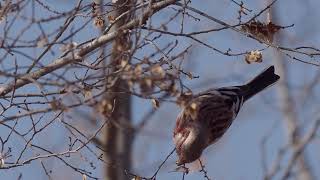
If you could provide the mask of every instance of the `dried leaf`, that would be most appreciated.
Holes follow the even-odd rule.
[[[272,43],[273,41],[274,34],[282,28],[281,26],[276,25],[271,22],[270,22],[267,24],[257,21],[252,21],[248,23],[241,26],[242,30],[253,35],[259,39],[265,41]]]
[[[160,106],[160,102],[156,99],[152,99],[152,103],[154,108],[159,108]]]
[[[113,105],[110,103],[109,102],[106,106],[107,111],[111,112],[112,108],[113,110]]]
[[[153,86],[152,80],[148,78],[146,78],[145,81],[146,85],[150,87]]]
[[[44,47],[47,43],[48,45],[48,39],[45,37],[40,38],[37,42],[37,47],[40,48]]]
[[[136,175],[136,176],[133,177],[132,180],[142,180],[142,177]]]
[[[51,106],[52,110],[56,111],[57,110],[65,108],[64,107],[62,103],[54,97],[53,96],[53,100],[48,104]]]
[[[245,61],[249,64],[253,62],[261,63],[262,61],[262,53],[260,51],[256,50],[255,51],[251,51],[245,55]]]
[[[148,95],[152,93],[153,91],[154,85],[151,79],[147,78],[144,78],[144,79],[140,81],[140,90],[142,95]]]
[[[94,26],[99,27],[97,28],[102,28],[104,26],[105,22],[103,18],[104,17],[98,16],[94,19]]]
[[[137,64],[134,70],[135,75],[137,75],[138,76],[142,74],[142,67],[139,63],[138,66]]]
[[[156,76],[160,76],[161,78],[165,77],[165,73],[166,74],[162,67],[161,66],[157,64],[157,65],[152,66],[151,71],[152,74]]]
[[[97,109],[98,112],[104,115],[110,115],[112,113],[113,109],[113,102],[110,100],[104,100],[102,101],[98,104],[96,109]]]
[[[0,168],[5,166],[5,162],[3,157],[1,156],[0,164]]]
[[[87,180],[87,176],[84,174],[82,174],[82,180]]]
[[[171,96],[175,96],[179,95],[179,91],[176,85],[177,84],[174,84],[170,86],[169,91],[171,95]]]
[[[193,74],[190,72],[188,72],[187,75],[189,79],[193,79]]]
[[[115,17],[114,17],[110,15],[107,16],[109,22],[112,23],[115,21]]]
[[[126,71],[130,71],[132,66],[129,64],[127,64],[124,69]]]
[[[88,90],[84,90],[84,96],[85,100],[88,100],[92,98],[93,96],[92,94],[92,90],[90,89]]]
[[[123,68],[127,66],[128,62],[127,60],[121,60],[120,66]]]

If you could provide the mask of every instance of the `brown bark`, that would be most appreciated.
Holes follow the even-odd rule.
[[[113,105],[113,110],[108,118],[112,121],[104,130],[105,134],[104,137],[105,147],[106,151],[105,158],[108,163],[112,163],[114,166],[106,165],[105,169],[106,179],[119,180],[129,179],[125,174],[125,170],[130,170],[131,166],[131,157],[133,138],[133,132],[129,129],[121,129],[114,124],[126,124],[130,126],[131,122],[131,98],[129,94],[125,93],[116,93],[121,92],[128,91],[129,86],[127,81],[123,80],[119,78],[114,85],[110,88],[106,90],[105,100]],[[110,61],[113,67],[110,73],[119,70],[122,61],[130,62],[130,57],[127,52],[130,48],[130,38],[128,34],[124,34],[120,32],[113,43],[112,53]],[[113,17],[117,17],[125,11],[129,10],[130,6],[133,1],[129,0],[119,0],[116,4],[117,8],[114,12]],[[120,20],[112,27],[111,31],[117,31],[118,28],[130,21],[130,15],[125,17]]]

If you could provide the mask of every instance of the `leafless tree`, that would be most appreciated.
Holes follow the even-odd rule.
[[[114,0],[110,1],[98,0],[58,1],[30,0],[5,0],[0,2],[0,98],[0,170],[6,174],[7,178],[22,179],[30,177],[38,179],[90,179],[143,179],[156,180],[163,171],[179,179],[188,178],[189,172],[196,168],[188,166],[175,169],[174,157],[175,151],[171,143],[173,123],[177,114],[173,108],[185,105],[186,98],[192,91],[207,87],[214,87],[222,82],[241,81],[247,76],[244,67],[252,71],[267,61],[268,57],[273,57],[276,68],[281,77],[281,82],[277,85],[278,91],[277,104],[266,98],[257,103],[257,107],[268,106],[281,113],[285,124],[283,129],[287,131],[286,145],[277,148],[278,154],[268,158],[268,141],[278,125],[272,127],[261,141],[261,153],[264,179],[317,179],[315,168],[309,160],[306,148],[317,139],[320,122],[318,115],[312,115],[312,109],[309,116],[298,109],[312,99],[313,105],[317,105],[317,96],[315,92],[320,77],[318,72],[320,49],[307,42],[293,41],[289,46],[284,43],[288,38],[285,32],[302,27],[292,22],[282,22],[277,10],[281,3],[290,3],[289,0],[260,1],[265,5],[259,7],[256,2],[245,2],[232,0],[222,1],[204,1],[208,4],[198,1],[182,0]],[[299,97],[294,95],[288,71],[290,64],[297,64],[317,72],[315,76],[299,87],[295,87],[300,93]],[[197,161],[200,178],[214,180],[216,171],[206,163],[205,159]],[[215,67],[227,67],[222,74],[215,72],[213,78],[198,76],[211,71]],[[151,148],[151,143],[158,139],[165,140],[163,149]],[[202,52],[225,60],[220,61],[200,59]],[[239,61],[230,66],[221,66],[227,58]],[[220,7],[227,9],[228,17],[223,17],[218,12]],[[144,161],[149,151],[153,154],[153,161]],[[138,139],[146,135],[151,141]],[[206,6],[213,5],[214,11],[208,10]],[[301,120],[306,117],[314,119],[309,121]],[[224,37],[219,41],[210,37],[214,35],[217,39]],[[196,66],[201,66],[202,70],[196,70]]]

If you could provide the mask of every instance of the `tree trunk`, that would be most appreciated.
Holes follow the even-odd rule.
[[[130,126],[131,122],[131,98],[129,94],[125,93],[116,93],[119,92],[125,92],[129,90],[128,82],[120,78],[119,78],[114,85],[110,88],[106,89],[106,93],[105,98],[106,102],[110,102],[114,106],[109,118],[111,122],[104,130],[105,136],[104,134],[105,149],[107,153],[105,154],[105,158],[108,163],[111,163],[115,166],[106,165],[105,169],[106,179],[111,180],[123,180],[128,178],[125,174],[125,170],[130,170],[131,166],[131,157],[133,138],[133,132],[129,129],[120,128],[114,124],[125,124]],[[117,71],[121,66],[121,62],[130,62],[130,57],[128,52],[131,43],[129,34],[120,34],[116,39],[113,44],[112,52],[110,62],[113,68],[110,73]],[[129,0],[118,0],[115,5],[115,10],[112,16],[114,18],[118,17],[119,15],[128,10],[129,10],[130,6],[133,1]],[[117,31],[118,28],[127,23],[130,19],[130,15],[123,18],[115,24],[109,31]]]

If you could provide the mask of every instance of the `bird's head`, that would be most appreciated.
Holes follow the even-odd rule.
[[[183,129],[179,132],[174,135],[174,140],[178,157],[178,159],[176,163],[178,166],[183,164],[186,163],[190,163],[198,159],[201,155],[203,150],[206,148],[207,144],[208,131],[201,125],[197,123],[194,123],[189,126]]]

